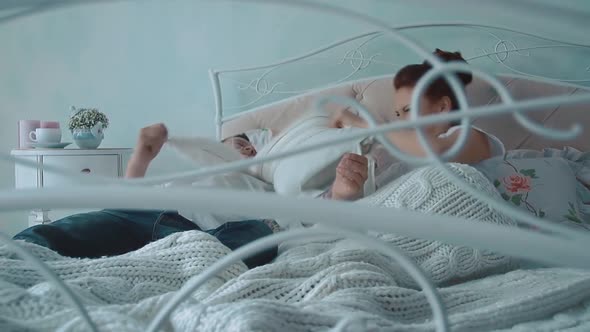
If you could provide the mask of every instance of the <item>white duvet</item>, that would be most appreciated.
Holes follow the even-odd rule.
[[[434,331],[430,310],[422,292],[398,283],[398,265],[370,250],[350,248],[346,241],[300,243],[282,254],[274,263],[248,271],[244,264],[236,264],[197,290],[189,301],[182,304],[171,316],[169,331],[327,331],[337,326],[342,319],[349,318],[347,331]],[[144,331],[157,311],[186,281],[230,251],[207,234],[192,231],[173,235],[132,253],[112,258],[80,259],[64,258],[35,245],[26,246],[46,261],[83,301],[92,318],[103,331]],[[529,270],[517,270],[439,289],[449,314],[453,331],[487,331],[494,330],[517,331],[588,331],[590,327],[590,274],[586,271],[553,268]],[[88,331],[87,327],[54,287],[46,282],[26,264],[4,250],[0,250],[0,331],[19,331],[29,328],[38,331]]]
[[[200,288],[171,315],[167,330],[188,331],[328,331],[388,331],[433,331],[431,311],[422,292],[418,290],[394,261],[372,250],[364,249],[347,240],[332,239],[320,241],[301,241],[283,244],[276,262],[250,270],[242,263],[236,263]],[[378,237],[400,247],[422,267],[440,287],[439,291],[449,314],[453,331],[481,331],[494,330],[517,331],[586,331],[590,329],[590,272],[564,268],[512,269],[514,263],[510,258],[490,252],[381,233]],[[136,251],[116,257],[93,259],[65,258],[34,244],[23,244],[57,273],[82,300],[94,321],[105,331],[144,331],[156,312],[191,278],[228,253],[229,249],[208,234],[190,231],[172,235]],[[35,270],[4,247],[0,247],[0,331],[31,329],[46,331],[86,331],[87,327],[51,284],[47,283]],[[511,220],[501,216],[478,202],[468,200],[435,169],[420,169],[395,182],[385,190],[359,203],[389,207],[404,206],[423,211],[445,213],[490,222],[512,224]],[[497,195],[481,174],[466,166],[455,166],[455,172],[476,185],[481,192]],[[450,193],[452,199],[440,200],[438,195]]]

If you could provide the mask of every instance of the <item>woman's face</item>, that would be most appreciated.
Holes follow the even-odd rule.
[[[394,101],[393,120],[406,120],[410,119],[410,107],[412,94],[414,89],[411,87],[403,87],[394,91]],[[419,112],[419,116],[427,116],[450,111],[450,98],[444,97],[434,101],[423,95],[421,98],[421,108]],[[449,127],[449,123],[440,123],[442,124],[433,125],[432,129],[444,132]]]
[[[253,145],[247,140],[241,137],[231,137],[227,139],[222,143],[229,145],[238,151],[243,157],[248,158],[254,157],[257,153],[257,152]]]

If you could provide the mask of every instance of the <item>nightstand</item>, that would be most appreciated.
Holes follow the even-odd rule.
[[[86,150],[78,149],[44,149],[12,150],[10,154],[17,158],[27,160],[36,163],[37,167],[33,168],[15,163],[15,185],[16,189],[29,188],[56,187],[76,183],[73,179],[44,170],[44,165],[59,167],[68,171],[86,173],[112,177],[123,177],[126,165],[132,150],[127,148],[103,149]],[[29,226],[50,222],[49,210],[32,210],[29,219]],[[62,214],[52,213],[51,217],[55,220],[71,213]]]

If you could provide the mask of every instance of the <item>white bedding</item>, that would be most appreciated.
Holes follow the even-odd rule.
[[[198,166],[211,166],[239,160],[241,159],[240,154],[232,148],[222,143],[205,138],[199,137],[187,137],[183,138],[173,137],[168,140],[168,145],[177,151],[178,154],[190,160]],[[272,185],[261,180],[245,172],[231,172],[227,173],[191,179],[184,179],[180,181],[174,181],[162,184],[167,187],[189,186],[201,188],[214,188],[231,189],[258,192],[269,192],[273,191]],[[178,212],[186,218],[192,221],[202,229],[214,229],[229,221],[249,219],[244,216],[232,214],[203,214],[198,211],[186,210],[182,210]]]
[[[250,270],[241,263],[235,264],[195,292],[192,299],[182,304],[171,316],[171,327],[176,330],[221,331],[320,331],[332,329],[344,318],[348,319],[348,331],[368,330],[375,331],[433,331],[431,312],[425,298],[393,260],[344,240],[333,239],[320,241],[301,241],[283,244],[276,262]],[[511,258],[485,251],[447,245],[434,241],[422,241],[382,233],[381,238],[404,249],[439,285],[455,284],[438,288],[450,316],[451,327],[456,331],[478,331],[504,329],[512,331],[572,329],[582,331],[590,328],[590,272],[559,268],[504,271],[513,267]],[[31,244],[22,244],[44,261],[82,298],[94,321],[107,331],[144,331],[156,311],[162,307],[187,280],[230,251],[210,235],[195,230],[172,235],[136,251],[116,257],[93,259],[79,259],[62,257],[47,249]],[[30,327],[50,332],[61,327],[68,331],[85,331],[86,326],[51,284],[44,281],[38,273],[4,247],[0,248],[0,329],[6,331]],[[468,199],[435,169],[421,169],[399,180],[374,196],[359,203],[389,207],[404,206],[428,212],[438,212],[509,225],[514,223],[479,203]],[[497,195],[480,173],[461,165],[455,171],[490,195]],[[441,193],[451,198],[440,204]],[[413,198],[403,193],[414,192]]]
[[[335,177],[335,169],[342,156],[348,152],[362,154],[364,137],[351,141],[345,142],[322,149],[312,151],[281,159],[268,162],[255,166],[251,170],[256,176],[274,185],[274,189],[278,194],[296,196],[300,194],[314,196],[318,195],[331,184]],[[312,113],[303,118],[274,138],[258,152],[257,157],[265,157],[287,152],[303,147],[317,144],[341,137],[343,133],[358,129],[354,128],[345,128],[339,129],[329,128],[329,118],[327,114]]]
[[[334,180],[336,167],[342,156],[348,152],[360,154],[364,151],[363,147],[369,144],[370,140],[359,138],[355,140],[308,152],[255,165],[239,173],[241,179],[252,176],[271,185],[275,192],[282,195],[289,195],[293,196],[302,195],[315,197],[322,193]],[[337,129],[328,127],[330,119],[326,114],[314,114],[305,117],[277,136],[272,138],[268,143],[258,150],[255,158],[262,158],[284,153],[306,146],[314,145],[340,137],[347,132],[359,129],[347,128]],[[225,144],[201,137],[183,138],[169,138],[168,144],[181,156],[191,161],[198,166],[211,166],[236,161],[242,159],[238,152]],[[366,194],[374,193],[374,179],[370,178],[365,189]],[[239,183],[234,186],[212,183],[210,186],[241,189],[245,187]],[[245,189],[260,189],[261,185],[247,186]],[[257,182],[252,179],[247,182]]]
[[[181,331],[324,331],[333,327],[343,318],[358,318],[347,331],[361,331],[365,325],[379,331],[432,331],[431,312],[421,291],[399,285],[395,272],[399,270],[395,263],[369,250],[351,248],[345,241],[300,244],[283,253],[274,263],[248,271],[244,264],[236,264],[195,292],[193,299],[181,305],[171,318],[173,329]],[[144,331],[157,310],[189,279],[230,251],[208,234],[191,231],[172,235],[132,253],[113,258],[81,259],[64,258],[35,245],[26,245],[51,266],[83,300],[95,321],[105,331]],[[503,329],[510,331],[553,331],[569,328],[573,331],[587,331],[590,325],[590,274],[585,271],[552,268],[514,271],[439,289],[448,310],[453,331],[481,331]],[[57,292],[26,264],[2,249],[0,257],[2,284],[0,296],[0,330],[9,331],[32,327],[40,331],[54,331],[62,326],[67,331],[87,331],[86,326]]]
[[[345,241],[300,244],[286,251],[274,263],[248,271],[243,263],[237,264],[203,286],[171,316],[174,329],[180,331],[320,331],[334,327],[343,317],[366,318],[370,327],[380,327],[375,330],[432,331],[431,312],[421,291],[399,285],[395,273],[398,269],[395,263],[369,250],[350,248]],[[132,253],[114,258],[82,259],[64,258],[35,245],[26,245],[51,266],[83,300],[96,323],[106,331],[144,331],[157,310],[189,279],[230,251],[208,234],[191,231],[172,235]],[[570,328],[574,331],[587,331],[590,326],[590,273],[578,270],[553,268],[514,271],[439,289],[448,310],[453,331],[480,331],[502,329],[513,331],[552,331]],[[65,326],[69,332],[87,330],[75,311],[59,296],[54,287],[46,282],[26,264],[2,250],[0,261],[2,282],[0,290],[0,330],[7,331],[31,327],[44,331],[52,331]],[[358,331],[362,329],[352,327],[349,331]]]

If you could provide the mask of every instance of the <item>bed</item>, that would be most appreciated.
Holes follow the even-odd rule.
[[[465,91],[469,110],[456,113],[465,118],[474,113],[473,124],[501,138],[509,151],[501,161],[472,167],[446,163],[432,155],[428,165],[416,169],[376,193],[352,204],[261,192],[242,193],[231,188],[206,190],[139,186],[186,178],[218,175],[317,150],[321,146],[378,134],[374,129],[346,133],[334,141],[302,146],[253,159],[205,165],[194,171],[132,181],[96,184],[105,179],[85,178],[92,191],[75,187],[42,192],[31,190],[5,191],[0,194],[0,206],[4,209],[79,207],[94,204],[98,196],[104,206],[126,208],[196,208],[212,212],[234,212],[253,217],[295,220],[316,226],[289,228],[232,252],[211,236],[196,232],[177,233],[122,256],[87,259],[69,259],[37,245],[11,242],[4,234],[0,255],[0,322],[1,330],[125,331],[166,330],[233,331],[557,331],[585,331],[590,329],[590,262],[586,249],[590,217],[590,131],[574,126],[590,124],[590,90],[587,69],[560,73],[560,77],[542,77],[533,71],[536,52],[578,52],[590,55],[590,45],[572,44],[499,27],[464,24],[426,24],[389,30],[377,21],[370,22],[378,31],[362,33],[275,63],[247,68],[211,69],[210,75],[216,107],[212,117],[218,140],[253,130],[270,129],[275,137],[281,137],[309,114],[347,109],[372,116],[382,132],[410,125],[420,126],[422,119],[408,125],[392,118],[392,78],[398,68],[391,40],[418,48],[395,32],[416,29],[452,29],[486,35],[493,48],[468,59],[477,78]],[[239,260],[272,245],[279,245],[279,255],[272,263],[250,270]],[[519,179],[540,183],[554,195],[542,195],[528,187],[525,196],[510,178],[513,168]],[[302,73],[324,69],[327,61],[338,64],[327,70],[326,81],[310,83],[300,80]],[[294,0],[293,4],[364,20],[354,13],[310,2]],[[527,65],[510,62],[516,55],[527,55]],[[485,76],[492,66],[503,68],[503,74]],[[528,41],[523,48],[510,41],[523,38]],[[291,86],[289,79],[296,76],[296,86]],[[508,97],[519,103],[511,106]]]

